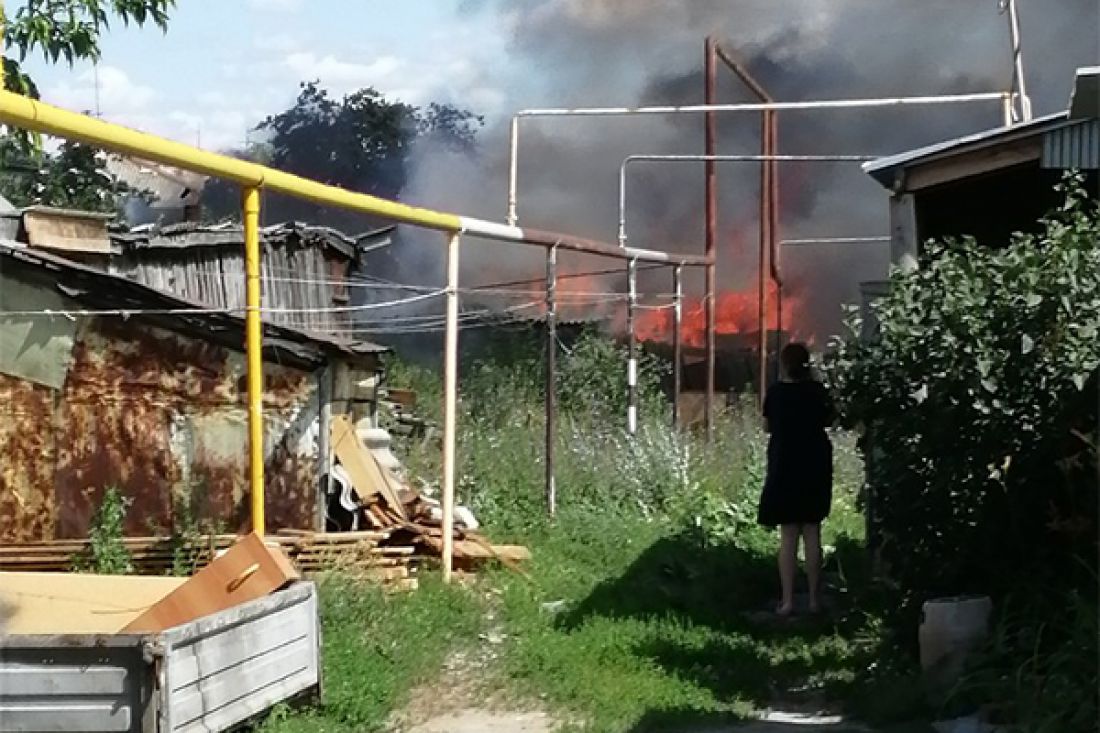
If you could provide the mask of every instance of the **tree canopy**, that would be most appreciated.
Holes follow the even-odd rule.
[[[388,99],[376,89],[367,87],[335,99],[315,81],[302,83],[295,103],[283,112],[269,116],[253,130],[264,141],[236,154],[249,159],[259,160],[281,169],[337,186],[389,198],[400,198],[408,182],[412,158],[418,146],[431,142],[451,150],[472,151],[483,119],[470,111],[450,104],[432,103],[423,108]],[[322,221],[340,226],[341,215],[306,202],[272,196],[266,204],[273,218]],[[235,187],[211,183],[204,201],[208,217],[237,217],[239,204]]]
[[[70,66],[79,60],[98,61],[101,53],[100,39],[114,21],[140,26],[153,25],[165,32],[175,0],[27,0],[12,11],[10,2],[1,10],[4,27],[4,81],[6,89],[37,99],[39,95],[38,87],[22,66],[28,56],[38,51],[50,63],[67,62]],[[65,142],[55,154],[42,151],[40,137],[21,130],[10,130],[0,138],[0,164],[5,169],[0,177],[0,192],[17,205],[42,204],[108,211],[116,210],[129,189],[121,184],[106,170],[104,154],[80,143]]]

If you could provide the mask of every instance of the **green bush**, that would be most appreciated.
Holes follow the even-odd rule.
[[[893,273],[890,291],[873,308],[879,331],[872,342],[860,342],[858,318],[850,321],[851,336],[839,342],[825,370],[847,420],[868,427],[873,518],[882,540],[882,554],[910,612],[926,596],[964,592],[1006,593],[1032,567],[1071,585],[1082,582],[1074,554],[1096,559],[1097,485],[1095,467],[1096,377],[1100,356],[1100,222],[1095,201],[1088,198],[1076,178],[1062,186],[1064,207],[1046,217],[1040,235],[1017,235],[1001,249],[982,248],[970,240],[929,243],[919,270]]]
[[[108,487],[104,492],[99,505],[92,519],[89,530],[90,547],[86,556],[77,558],[74,562],[74,569],[81,572],[89,572],[101,574],[123,575],[133,572],[132,556],[123,541],[125,516],[130,501],[124,498],[116,487]]]
[[[1063,183],[1064,205],[1044,218],[1039,235],[1016,235],[1001,248],[987,249],[968,239],[928,244],[918,270],[892,273],[890,292],[872,307],[878,331],[874,340],[860,341],[861,322],[855,316],[849,320],[850,335],[838,343],[825,368],[845,419],[865,429],[872,524],[898,601],[892,624],[912,640],[920,602],[934,596],[984,592],[995,598],[995,634],[955,692],[943,716],[981,709],[1016,732],[1085,730],[1096,721],[1097,599],[1097,370],[1100,363],[1100,209],[1074,176]]]

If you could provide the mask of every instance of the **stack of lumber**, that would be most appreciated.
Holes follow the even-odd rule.
[[[411,487],[389,467],[381,464],[347,416],[337,415],[332,419],[331,440],[334,454],[354,488],[361,523],[375,531],[383,531],[389,534],[382,546],[412,546],[420,556],[440,556],[443,546],[442,513],[439,502]],[[477,532],[477,523],[468,510],[461,509],[455,514],[454,533],[454,557],[456,566],[468,569],[488,560],[497,560],[511,567],[531,557],[526,547],[507,545],[494,545]]]
[[[303,574],[314,575],[328,571],[337,571],[380,583],[392,590],[414,590],[417,586],[418,559],[415,555],[415,548],[409,545],[382,544],[390,541],[390,533],[376,531],[325,533],[291,530],[284,530],[270,539],[277,539]]]
[[[186,568],[204,566],[218,552],[228,548],[239,539],[237,535],[205,535],[189,540],[166,537],[134,537],[121,540],[130,555],[135,573],[142,575],[163,575],[180,566]],[[0,545],[0,571],[67,571],[86,564],[91,556],[91,543],[85,539],[66,539],[14,545]]]
[[[416,547],[390,544],[382,547],[382,542],[391,540],[388,532],[353,532],[332,534],[285,530],[278,534],[265,537],[265,542],[277,544],[303,575],[312,576],[335,570],[378,582],[393,590],[415,589],[416,585]],[[218,553],[229,548],[240,539],[235,535],[205,535],[186,541],[179,538],[157,537],[126,538],[122,540],[131,556],[135,573],[141,575],[165,575],[177,570],[193,573],[209,564]],[[91,548],[89,540],[57,540],[28,544],[0,546],[0,571],[45,572],[66,572],[78,567],[90,557]]]

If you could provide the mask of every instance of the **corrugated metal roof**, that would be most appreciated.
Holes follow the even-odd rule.
[[[20,242],[0,240],[0,267],[21,268],[42,274],[43,282],[53,285],[65,295],[89,309],[134,310],[200,309],[210,307],[147,286],[143,284],[28,247]],[[311,332],[264,322],[264,355],[266,359],[282,362],[293,362],[321,366],[329,355],[354,361],[389,351],[386,347],[367,342],[341,341]],[[141,316],[166,329],[199,337],[239,350],[244,342],[244,316],[227,313],[197,313],[182,315],[163,316],[149,315]]]
[[[899,169],[960,153],[989,147],[1018,139],[1037,135],[1067,124],[1068,112],[1064,111],[1008,127],[1001,127],[938,143],[868,162],[862,165],[863,170],[888,188],[893,185],[896,173]]]
[[[237,223],[207,224],[184,222],[161,227],[154,224],[144,225],[127,230],[111,232],[112,240],[125,247],[140,248],[174,248],[241,246],[243,242],[243,229]],[[304,246],[320,245],[337,251],[350,260],[356,256],[357,246],[390,236],[396,227],[392,226],[352,236],[330,227],[311,225],[300,222],[291,221],[272,225],[261,228],[261,239],[263,243],[278,244],[297,239]]]
[[[1100,119],[1086,119],[1047,132],[1043,137],[1043,145],[1041,163],[1042,167],[1056,169],[1081,169],[1093,170],[1100,169]]]
[[[893,186],[896,172],[900,169],[941,158],[1003,144],[1014,140],[1043,135],[1042,166],[1052,168],[1097,168],[1100,161],[1100,141],[1097,137],[1100,114],[1100,67],[1083,67],[1076,70],[1073,93],[1067,110],[1013,126],[996,128],[912,150],[863,164],[863,170],[888,188]]]

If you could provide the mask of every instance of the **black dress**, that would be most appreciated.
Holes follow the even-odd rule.
[[[758,511],[758,524],[770,527],[787,524],[818,524],[829,514],[832,494],[832,448],[826,429],[834,419],[832,402],[825,387],[816,381],[778,382],[768,390],[764,405],[764,416],[768,421],[770,436],[767,451],[767,473]]]

